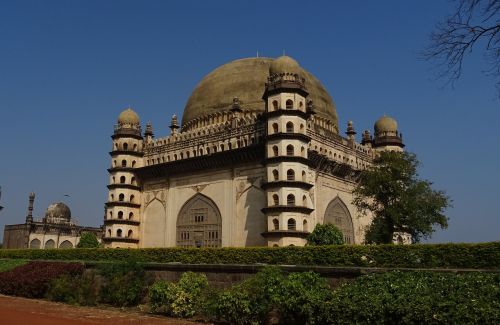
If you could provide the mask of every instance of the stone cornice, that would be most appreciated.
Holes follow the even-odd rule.
[[[140,221],[136,220],[124,219],[118,219],[114,218],[112,219],[108,219],[104,220],[104,224],[106,225],[115,224],[136,225],[140,225]]]
[[[139,239],[138,238],[120,237],[103,237],[102,240],[106,242],[117,242],[134,243],[138,243],[139,241]]]
[[[271,206],[262,208],[261,210],[264,214],[268,214],[286,212],[296,212],[300,213],[309,214],[314,211],[314,209],[302,206],[292,205],[278,205],[274,206]]]
[[[303,111],[296,109],[276,109],[278,110],[270,111],[264,113],[264,117],[268,118],[284,116],[289,116],[300,117],[306,120],[309,118],[309,114]]]
[[[299,188],[307,190],[311,189],[314,185],[306,182],[300,181],[275,181],[271,182],[262,183],[261,188],[264,190],[276,188],[290,187],[295,188]]]
[[[298,133],[273,133],[275,134],[270,134],[266,136],[267,141],[272,140],[281,140],[285,139],[294,140],[300,140],[305,142],[308,143],[311,139],[310,137],[304,134]]]
[[[119,206],[136,208],[140,208],[141,205],[136,203],[121,201],[115,201],[113,202],[107,202],[105,203],[106,207],[110,207]]]
[[[308,236],[310,232],[295,230],[270,230],[272,231],[263,232],[261,235],[264,237],[297,237],[304,238]]]
[[[141,187],[137,185],[120,183],[115,183],[117,184],[111,184],[107,185],[107,188],[110,189],[119,189],[124,188],[134,190],[138,190],[138,192],[141,188]]]
[[[144,155],[144,153],[142,152],[130,150],[114,150],[110,152],[109,151],[109,155],[113,157],[119,155],[126,155],[138,157],[143,157]]]

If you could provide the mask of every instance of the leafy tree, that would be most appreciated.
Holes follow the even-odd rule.
[[[94,233],[90,232],[86,232],[81,234],[80,240],[78,244],[77,243],[77,248],[96,248],[100,246],[100,245]]]
[[[457,4],[454,13],[447,17],[436,26],[435,30],[430,37],[430,43],[424,52],[423,57],[428,60],[435,61],[440,69],[439,77],[447,78],[451,84],[461,77],[464,59],[466,55],[471,53],[473,48],[482,50],[490,66],[486,73],[496,79],[500,78],[500,1],[496,0],[452,0]],[[495,83],[500,97],[500,80]]]
[[[328,224],[320,225],[322,224],[317,224],[314,229],[312,233],[307,237],[308,245],[340,245],[344,244],[343,235],[341,231],[333,224]]]
[[[406,152],[382,152],[375,160],[372,168],[362,173],[358,185],[354,191],[354,198],[353,203],[364,215],[368,211],[372,212],[374,218],[366,234],[365,242],[370,243],[391,243],[394,231],[402,231],[411,234],[413,241],[418,242],[423,238],[430,237],[436,225],[447,229],[447,217],[443,214],[445,209],[451,205],[450,200],[443,191],[436,191],[431,188],[432,183],[426,180],[420,180],[417,171],[419,162],[414,154]]]

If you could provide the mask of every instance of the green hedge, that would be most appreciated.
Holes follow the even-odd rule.
[[[23,259],[102,261],[121,261],[132,258],[145,262],[198,264],[254,264],[258,263],[269,264],[296,265],[345,266],[392,267],[425,268],[475,268],[496,269],[500,268],[500,242],[475,244],[429,244],[407,245],[351,245],[329,246],[290,247],[272,248],[265,247],[255,248],[202,248],[198,249],[172,248],[128,249],[59,249],[37,250],[26,249],[20,250],[0,250],[0,258]]]

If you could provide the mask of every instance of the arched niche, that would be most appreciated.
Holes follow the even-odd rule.
[[[41,241],[38,239],[34,239],[30,242],[30,246],[29,247],[33,249],[40,249],[41,245]]]
[[[149,204],[145,210],[144,214],[143,229],[143,235],[141,239],[143,247],[164,247],[166,242],[164,242],[166,227],[166,211],[164,206],[159,200],[155,199]]]
[[[47,240],[49,241],[46,241],[44,248],[48,249],[55,248],[55,241],[51,239]]]
[[[221,247],[222,223],[220,212],[215,203],[209,198],[201,194],[197,194],[186,202],[180,211],[177,220],[176,240],[177,246],[184,247]]]
[[[328,205],[325,212],[324,224],[333,224],[339,228],[343,234],[345,244],[354,244],[354,229],[352,219],[349,211],[343,201],[339,197],[335,197]]]
[[[59,246],[59,248],[65,249],[72,248],[73,248],[73,244],[69,241],[68,240],[64,240]]]

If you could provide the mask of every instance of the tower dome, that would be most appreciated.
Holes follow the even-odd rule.
[[[398,128],[398,125],[395,119],[392,118],[387,116],[383,116],[375,122],[374,126],[374,130],[376,135],[382,133],[396,133]]]
[[[265,103],[262,98],[267,80],[271,72],[279,72],[296,73],[305,79],[305,86],[309,94],[308,99],[314,102],[315,111],[319,117],[327,119],[338,129],[338,120],[334,102],[322,84],[312,74],[305,70],[293,59],[287,56],[283,56],[276,59],[259,57],[241,59],[230,62],[217,68],[204,77],[193,91],[186,104],[182,118],[182,129],[187,130],[191,129],[190,122],[219,113],[229,113],[232,107],[234,98],[238,98],[240,106],[243,112],[265,113]]]
[[[48,223],[53,223],[70,222],[71,218],[71,212],[68,206],[65,204],[61,202],[57,202],[50,205],[49,206],[46,211],[45,216],[45,221]]]
[[[282,56],[278,58],[274,60],[273,60],[270,66],[269,71],[271,75],[274,74],[286,73],[299,74],[300,72],[300,67],[297,61],[296,61],[292,58],[288,56]]]
[[[129,107],[125,110],[121,112],[118,118],[118,123],[121,124],[139,124],[140,122],[139,116],[138,116],[136,112]]]

